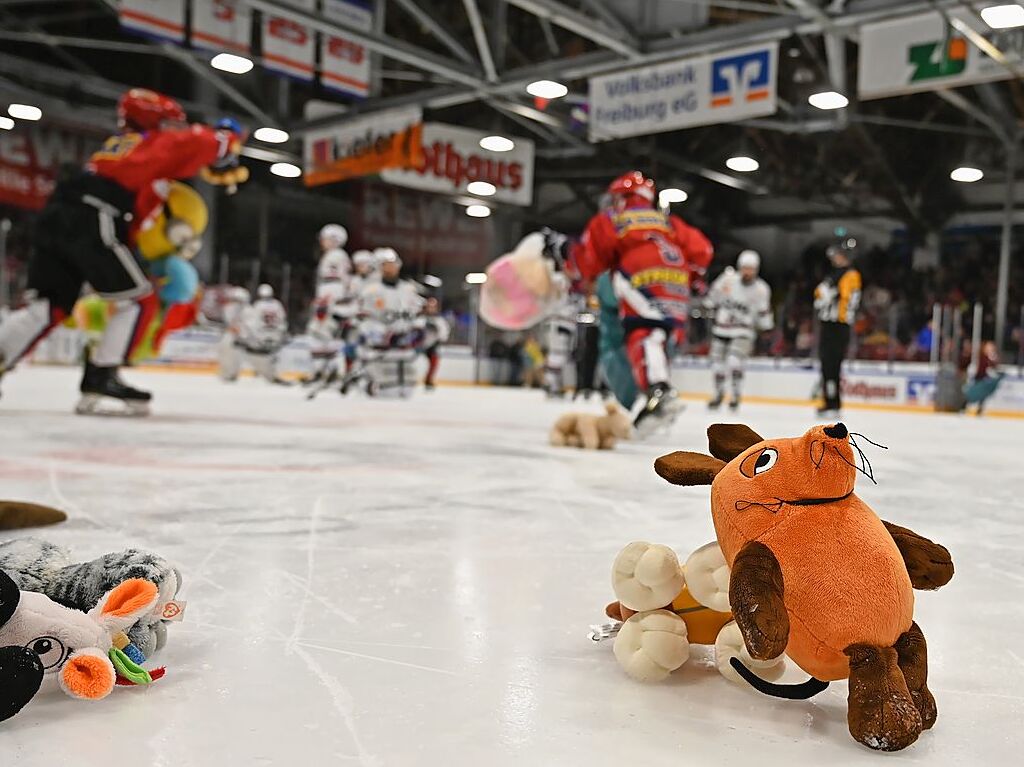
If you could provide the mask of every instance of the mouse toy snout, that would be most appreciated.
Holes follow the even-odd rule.
[[[845,440],[848,436],[849,433],[847,427],[841,422],[833,425],[824,427],[823,431],[826,436],[834,439]]]

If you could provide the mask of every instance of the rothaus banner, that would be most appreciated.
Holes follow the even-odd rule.
[[[192,0],[192,43],[197,47],[215,51],[226,51],[245,55],[250,53],[252,16],[250,8],[240,0]]]
[[[509,152],[495,153],[481,148],[478,141],[488,134],[442,123],[425,123],[422,135],[422,162],[408,170],[387,170],[381,173],[382,179],[390,183],[419,190],[448,194],[466,193],[468,185],[474,181],[484,181],[493,184],[498,192],[489,199],[528,207],[532,202],[534,167],[534,143],[528,140],[514,137],[515,148]]]
[[[928,12],[893,20],[864,25],[860,29],[859,96],[866,99],[953,87],[1012,78],[1011,72],[982,51],[948,23],[940,12]],[[1024,28],[992,30],[969,10],[949,9],[950,15],[985,37],[1010,58],[1019,61],[1024,51]]]
[[[728,122],[773,114],[777,107],[777,76],[778,42],[773,42],[592,78],[589,84],[590,116],[590,141],[595,142],[624,137],[656,133],[703,125]]]
[[[128,30],[147,36],[182,44],[185,39],[185,0],[121,0],[119,6],[119,17],[121,26]]]
[[[316,36],[314,31],[302,24],[291,19],[264,12],[263,17],[263,53],[264,65],[267,69],[305,81],[313,81],[315,72]],[[288,0],[289,5],[311,12],[316,12],[317,0]]]
[[[360,44],[344,37],[322,34],[320,47],[321,53],[321,82],[324,87],[346,94],[361,97],[369,96],[371,64],[369,52]],[[326,18],[344,23],[366,32],[372,30],[373,16],[372,9],[368,0],[323,0],[323,13]]]
[[[308,187],[379,173],[390,168],[412,168],[422,164],[422,136],[423,132],[422,109],[416,107],[368,115],[336,126],[308,132],[304,141],[305,167],[304,181]]]

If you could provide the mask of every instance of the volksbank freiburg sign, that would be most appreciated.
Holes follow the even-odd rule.
[[[1011,78],[1011,71],[984,53],[961,33],[948,24],[940,12],[927,12],[920,14],[863,26],[860,32],[859,80],[859,96],[864,99],[946,88]],[[949,9],[950,15],[988,39],[1011,60],[1020,61],[1024,48],[1024,28],[994,31],[969,10]]]
[[[661,132],[696,126],[728,122],[772,114],[776,111],[778,43],[760,45],[597,77],[590,80],[590,141],[598,141]]]

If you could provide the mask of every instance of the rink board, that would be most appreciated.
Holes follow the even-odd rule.
[[[844,397],[848,402],[885,406],[930,407],[934,404],[935,382],[934,369],[927,363],[898,362],[893,364],[857,360],[845,363],[843,384]],[[811,360],[761,358],[750,361],[747,368],[745,390],[749,397],[790,402],[800,402],[817,398],[820,378],[816,362]],[[216,364],[219,334],[213,331],[192,329],[172,334],[165,343],[158,365],[206,368]],[[477,365],[468,346],[443,346],[439,379],[444,382],[465,384],[503,382],[508,376],[508,362],[483,360]],[[712,380],[708,358],[688,357],[676,361],[673,368],[674,385],[685,395],[710,397]],[[79,332],[62,327],[42,344],[34,355],[37,362],[72,364],[79,359],[84,342]],[[1007,376],[986,407],[991,411],[1024,412],[1024,378],[1014,366],[1004,366]],[[309,338],[297,335],[280,353],[282,373],[304,374],[310,371]],[[565,376],[567,385],[573,385],[573,372],[570,368]],[[425,371],[425,360],[419,363]]]

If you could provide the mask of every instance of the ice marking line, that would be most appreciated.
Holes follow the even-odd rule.
[[[48,472],[50,489],[58,503],[69,511],[74,512],[74,515],[92,523],[97,527],[103,529],[114,530],[119,533],[123,533],[123,528],[114,528],[91,515],[64,495],[60,489],[57,477],[57,467],[54,461],[48,462]]]
[[[302,647],[363,659],[375,661],[387,664],[410,668],[452,676],[459,676],[456,672],[436,667],[426,666],[398,660],[354,652],[326,646],[318,645],[299,640],[296,642]]]
[[[315,600],[329,612],[350,624],[355,625],[359,622],[353,616],[337,607],[321,596],[312,591],[304,580],[298,576],[285,570],[277,569],[276,571],[304,591],[307,596]]]
[[[289,653],[296,650],[295,644],[304,627],[306,614],[312,592],[311,587],[315,563],[315,546],[317,538],[317,522],[322,509],[323,497],[322,493],[315,498],[310,516],[306,547],[306,569],[304,594],[298,610],[289,643],[288,649]]]

